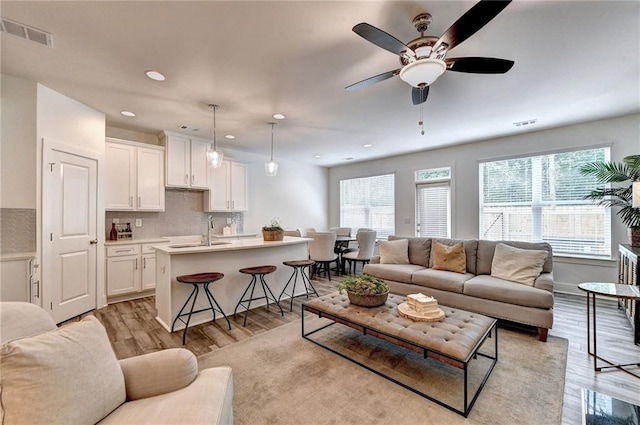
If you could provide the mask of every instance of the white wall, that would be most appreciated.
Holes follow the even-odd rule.
[[[625,116],[475,143],[449,147],[331,168],[329,172],[329,221],[331,226],[339,224],[339,180],[391,172],[395,173],[396,193],[396,235],[415,235],[415,195],[414,172],[419,169],[451,166],[453,171],[452,191],[453,203],[452,233],[455,238],[478,238],[479,227],[478,208],[478,162],[482,160],[516,156],[598,145],[611,145],[611,160],[619,160],[628,155],[640,153],[640,114]],[[575,284],[588,280],[617,281],[617,271],[615,262],[618,243],[628,243],[627,230],[612,213],[612,261],[557,259],[554,264],[554,276],[559,290],[576,291]]]
[[[2,117],[1,122],[0,167],[0,208],[19,208],[36,209],[36,203],[36,98],[36,83],[9,76],[1,75],[1,109]]]
[[[282,160],[275,158],[279,165],[278,175],[274,177],[265,176],[264,164],[269,158],[265,155],[258,155],[241,151],[224,149],[225,158],[232,158],[248,164],[248,176],[249,204],[248,211],[244,213],[244,232],[260,232],[261,227],[276,217],[280,219],[281,225],[285,228],[314,227],[320,229],[328,229],[328,170],[323,167]]]

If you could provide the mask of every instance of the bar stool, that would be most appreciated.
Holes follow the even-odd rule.
[[[209,284],[214,282],[223,278],[224,274],[216,272],[208,272],[204,273],[177,276],[176,280],[180,283],[193,285],[193,289],[191,293],[174,320],[171,327],[173,333],[175,324],[179,320],[186,325],[183,333],[182,344],[185,345],[186,341],[186,336],[189,324],[192,314],[210,310],[213,310],[213,320],[216,321],[216,311],[220,312],[226,320],[231,331],[231,325],[229,320],[213,296],[209,289]],[[199,285],[203,285],[204,291],[208,301],[211,307],[193,311],[199,292]],[[183,311],[193,296],[193,300],[189,313],[183,313]],[[182,319],[183,315],[188,317],[186,322]],[[217,308],[212,305],[215,304]]]
[[[249,313],[251,302],[260,299],[266,299],[267,303],[267,308],[269,308],[269,294],[273,301],[279,308],[282,316],[284,316],[284,312],[264,279],[264,275],[272,273],[277,270],[277,267],[272,265],[267,265],[263,266],[258,266],[239,269],[239,272],[245,274],[249,274],[253,277],[245,290],[234,310],[234,317],[236,317],[237,308],[247,302],[245,317],[244,316],[243,326],[246,326],[246,321]],[[264,296],[256,298],[253,298],[254,292],[258,278],[258,276],[263,289]],[[248,299],[244,298],[250,288],[251,288],[251,293]]]
[[[293,268],[293,272],[282,291],[278,299],[279,303],[283,295],[290,295],[290,311],[292,311],[293,302],[298,275],[300,273],[302,281],[305,286],[306,295],[307,299],[312,292],[319,298],[319,295],[313,286],[304,270],[307,267],[311,267],[315,264],[315,260],[293,260],[291,261],[284,261],[283,264]],[[293,278],[293,286],[290,294],[286,294],[285,292]]]

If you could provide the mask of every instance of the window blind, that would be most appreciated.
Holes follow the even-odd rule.
[[[607,208],[595,205],[583,197],[598,185],[594,177],[582,175],[579,170],[582,165],[594,161],[609,160],[609,148],[592,149],[479,163],[479,188],[480,238],[494,240],[543,241],[551,244],[555,254],[602,257],[609,258],[611,250],[610,212]]]
[[[340,227],[352,227],[352,233],[359,228],[370,228],[376,231],[378,239],[384,239],[395,233],[395,174],[386,174],[377,176],[340,180]]]
[[[421,184],[417,186],[418,237],[432,237],[449,238],[451,234],[450,227],[450,182],[442,182],[444,183]]]

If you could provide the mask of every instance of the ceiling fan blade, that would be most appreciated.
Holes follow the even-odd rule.
[[[400,69],[395,70],[386,72],[366,79],[345,87],[345,89],[351,91],[366,87],[385,80],[394,76],[399,75]]]
[[[512,0],[502,1],[482,0],[471,8],[452,25],[441,37],[435,45],[436,50],[443,42],[447,44],[449,50],[461,43],[474,34],[489,22],[503,10]]]
[[[504,59],[483,57],[462,57],[460,58],[451,58],[444,60],[447,65],[447,70],[452,71],[469,73],[490,74],[500,74],[505,73],[511,69],[514,64],[514,61]]]
[[[403,43],[399,40],[387,33],[367,23],[362,23],[355,25],[352,29],[353,31],[368,41],[390,52],[400,55],[405,51],[412,56],[415,56],[415,53]]]
[[[412,87],[412,99],[413,105],[418,105],[425,102],[427,99],[429,91],[429,86],[425,86],[422,90],[420,88]]]

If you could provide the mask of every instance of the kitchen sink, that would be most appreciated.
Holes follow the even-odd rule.
[[[200,242],[201,243],[185,243],[173,244],[167,246],[170,248],[184,248],[201,247],[205,247],[206,245]],[[221,245],[229,244],[232,242],[226,241],[212,241],[210,246]]]

